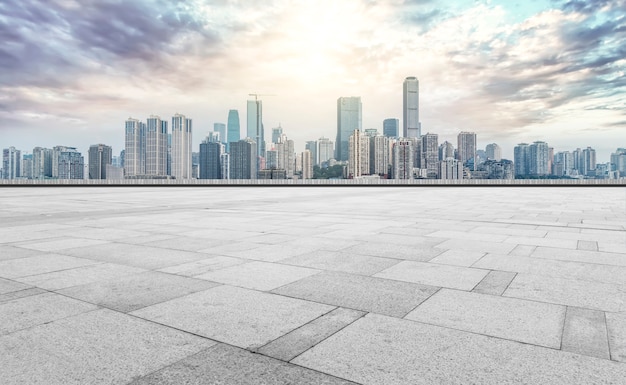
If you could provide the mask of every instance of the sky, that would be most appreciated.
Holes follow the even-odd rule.
[[[412,75],[420,80],[420,117],[423,133],[434,133],[456,145],[456,135],[462,131],[476,131],[479,148],[494,142],[501,146],[505,157],[511,159],[516,143],[544,140],[558,152],[591,146],[596,149],[599,162],[606,162],[617,147],[626,147],[626,0],[267,0],[261,1],[245,0],[1,0],[0,11],[0,147],[14,146],[28,153],[36,146],[74,145],[86,155],[89,145],[99,143],[111,145],[117,154],[124,146],[124,121],[130,117],[144,120],[153,114],[169,121],[176,112],[193,119],[195,149],[216,123],[226,123],[229,109],[239,109],[244,137],[246,104],[250,93],[272,95],[262,97],[266,140],[271,141],[271,129],[280,124],[287,136],[295,141],[297,151],[303,151],[305,142],[325,136],[336,140],[336,100],[343,96],[361,96],[363,108],[363,128],[381,128],[384,118],[402,118],[402,81]]]

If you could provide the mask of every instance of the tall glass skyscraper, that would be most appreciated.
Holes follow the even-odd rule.
[[[335,159],[339,161],[347,161],[349,156],[349,138],[354,132],[354,130],[362,130],[362,105],[360,97],[340,97],[337,101],[337,132],[335,152]]]
[[[167,121],[163,121],[159,116],[152,115],[147,119],[146,140],[146,170],[144,174],[154,176],[163,176],[167,175],[168,147],[168,134]]]
[[[230,143],[234,142],[238,142],[240,139],[240,121],[239,117],[238,110],[229,110],[227,124],[227,138],[221,142],[228,144],[226,151],[229,152],[230,150]]]
[[[247,136],[257,143],[257,156],[264,156],[265,148],[264,129],[262,121],[262,100],[247,100]]]
[[[399,119],[391,118],[383,120],[383,134],[385,137],[396,138],[399,136]]]
[[[145,145],[146,133],[146,124],[136,119],[130,118],[125,122],[125,158],[124,167],[126,176],[136,176],[145,175],[145,159],[146,149]],[[54,175],[54,171],[55,165],[53,165],[53,177]]]
[[[415,77],[407,77],[403,84],[403,137],[410,138],[419,138],[421,135],[421,124],[419,118],[419,80]]]
[[[171,175],[177,179],[192,179],[192,120],[185,117],[184,115],[176,114],[172,119],[171,171]]]
[[[227,141],[226,125],[222,123],[214,123],[214,126],[213,131],[219,133],[219,141],[222,143],[226,143]]]

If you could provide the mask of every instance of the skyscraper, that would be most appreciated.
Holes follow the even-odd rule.
[[[436,134],[427,133],[421,137],[421,144],[422,148],[421,153],[421,168],[427,170],[427,177],[434,179],[438,178],[439,172],[439,162],[438,139],[438,135]]]
[[[370,147],[369,152],[370,158],[369,162],[370,170],[370,175],[388,175],[390,162],[389,155],[389,138],[382,135],[377,135],[369,138],[369,143]]]
[[[311,164],[313,165],[317,165],[318,163],[317,156],[318,152],[317,147],[317,141],[307,141],[305,145],[305,149],[310,151],[311,160]]]
[[[491,143],[493,144],[488,144],[486,147],[486,152],[487,158],[493,160],[500,161],[502,157],[501,154],[501,150],[500,146],[495,143]]]
[[[362,130],[362,105],[360,97],[340,97],[337,101],[337,134],[335,152],[335,159],[339,161],[347,161],[349,154],[349,137],[353,134],[354,130]]]
[[[529,174],[530,170],[529,164],[530,156],[530,149],[528,143],[519,143],[514,149],[514,173],[516,177],[521,176],[525,176]]]
[[[549,158],[549,148],[546,142],[537,141],[529,146],[529,153],[528,166],[530,175],[539,176],[552,174],[549,166],[550,163]]]
[[[171,170],[171,175],[177,179],[192,179],[192,120],[185,117],[184,115],[176,114],[172,119],[172,139]]]
[[[218,142],[212,142],[207,139],[200,144],[199,163],[200,170],[199,171],[199,179],[221,179],[221,170],[222,172],[221,161],[222,149],[224,145]]]
[[[247,100],[247,137],[252,138],[257,144],[257,156],[264,156],[265,146],[264,132],[262,112],[262,100]]]
[[[81,153],[76,150],[76,148],[70,147],[64,147],[59,151],[58,164],[58,179],[84,179],[84,159]]]
[[[47,148],[35,147],[33,150],[33,179],[43,179],[52,177],[52,150]]]
[[[448,158],[454,158],[454,148],[453,144],[447,141],[446,141],[439,146],[439,160],[442,161]]]
[[[124,167],[126,176],[136,176],[145,175],[145,157],[146,151],[145,144],[146,124],[136,119],[130,118],[125,123],[125,154]],[[54,163],[53,165],[53,173],[54,171]]]
[[[257,179],[257,145],[250,137],[236,142],[231,142],[230,163],[230,179]]]
[[[399,119],[391,118],[383,120],[383,135],[390,138],[397,138],[399,135]]]
[[[318,141],[318,161],[321,167],[327,167],[329,160],[333,158],[334,154],[334,147],[333,143],[329,138],[321,137]]]
[[[583,151],[583,163],[582,161],[583,170],[582,174],[586,176],[595,176],[596,162],[596,150],[590,147],[585,148]]]
[[[89,179],[107,179],[106,174],[106,166],[112,164],[112,148],[103,144],[99,144],[95,145],[91,145],[89,149],[88,157],[89,167]]]
[[[147,119],[146,138],[146,166],[145,175],[156,176],[167,176],[168,147],[168,136],[167,121],[163,121],[160,117],[154,115]]]
[[[272,143],[278,143],[278,140],[283,133],[283,130],[279,123],[279,127],[275,128],[272,129]]]
[[[302,175],[302,179],[312,179],[313,175],[313,165],[311,153],[312,152],[307,149],[306,149],[301,153]]]
[[[365,175],[369,175],[370,169],[369,163],[370,159],[369,152],[370,148],[369,143],[370,138],[358,129],[353,131],[353,133],[349,138],[349,148],[348,171],[348,178],[356,178]]]
[[[226,152],[228,152],[230,147],[230,143],[240,141],[240,122],[239,115],[237,110],[229,110],[228,116],[227,127],[227,137],[222,141],[227,144]]]
[[[415,159],[414,150],[414,145],[413,141],[406,139],[401,139],[394,144],[392,152],[393,154],[393,159],[392,166],[394,179],[413,179],[414,157]]]
[[[3,179],[18,179],[21,175],[21,169],[20,171],[21,163],[21,151],[16,149],[14,147],[10,147],[3,150]]]
[[[419,80],[415,77],[408,77],[404,80],[403,87],[403,137],[408,138],[419,138],[421,135],[421,124],[419,118]]]
[[[476,134],[473,132],[462,132],[458,134],[458,139],[457,154],[458,160],[464,164],[468,161],[476,158],[476,152],[477,148],[476,141]]]
[[[219,134],[219,141],[222,143],[227,143],[226,125],[222,123],[214,123],[213,131]]]

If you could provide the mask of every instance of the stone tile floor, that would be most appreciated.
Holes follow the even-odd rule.
[[[591,187],[155,187],[36,188],[0,188],[0,384],[11,384],[521,384],[626,384],[626,189]]]

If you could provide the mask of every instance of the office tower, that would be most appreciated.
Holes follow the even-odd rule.
[[[194,179],[198,179],[199,177],[199,169],[200,157],[199,152],[192,152],[192,178]]]
[[[146,134],[146,124],[136,119],[130,118],[125,123],[125,158],[124,163],[125,175],[131,177],[145,175],[145,164],[146,148],[145,144]]]
[[[228,153],[222,153],[220,157],[221,169],[221,175],[222,179],[226,179],[226,180],[230,179],[230,154]]]
[[[360,97],[340,97],[337,101],[337,132],[335,154],[335,159],[339,161],[347,161],[349,154],[349,137],[353,134],[354,130],[361,130],[362,126],[362,105]]]
[[[526,143],[519,143],[514,149],[514,161],[515,175],[516,177],[529,175],[530,171],[530,165],[529,167],[530,157],[530,146]]]
[[[393,146],[393,165],[393,178],[398,180],[401,179],[413,179],[414,153],[414,148],[413,141],[406,139],[399,139]]]
[[[436,134],[427,133],[421,137],[421,144],[422,148],[421,155],[421,164],[420,168],[427,170],[427,178],[437,179],[439,172],[439,166],[438,135]]]
[[[247,137],[251,138],[257,143],[257,156],[265,157],[265,143],[263,122],[262,113],[262,101],[257,99],[258,100],[247,100]]]
[[[272,129],[272,143],[278,143],[278,140],[283,133],[283,130],[279,123],[279,127],[275,128]]]
[[[107,179],[106,170],[107,170],[106,166],[112,164],[112,148],[103,144],[98,144],[96,145],[91,145],[88,153],[89,179]]]
[[[583,164],[584,160],[583,153],[582,149],[578,148],[572,152],[574,168],[579,175],[583,175]]]
[[[227,137],[224,141],[227,145],[226,151],[229,152],[230,147],[230,143],[240,141],[240,122],[239,115],[237,110],[229,110],[227,124]]]
[[[463,179],[463,164],[458,160],[451,157],[448,157],[443,160],[439,162],[439,179],[446,180],[456,180]]]
[[[207,136],[206,141],[213,143],[216,143],[221,142],[221,138],[219,133],[214,131],[213,132],[209,132]]]
[[[301,154],[302,179],[312,179],[313,177],[313,168],[312,155],[310,150],[305,149]]]
[[[317,156],[318,152],[317,145],[317,141],[307,141],[305,145],[305,149],[310,151],[311,153],[311,162],[314,166],[318,164],[318,160]]]
[[[266,169],[278,169],[278,151],[277,151],[274,146],[272,149],[266,151]]]
[[[158,116],[151,115],[147,120],[146,131],[146,147],[145,175],[154,176],[167,176],[168,147],[168,134],[167,121],[164,121]]]
[[[64,147],[59,151],[58,164],[58,179],[84,179],[84,159],[81,153],[76,150],[76,148],[70,147]]]
[[[461,161],[465,165],[467,161],[472,160],[476,158],[476,152],[477,148],[476,141],[476,134],[472,132],[462,132],[458,134],[457,159]]]
[[[610,159],[612,171],[617,171],[619,177],[626,177],[626,148],[618,148],[615,153],[612,153]]]
[[[370,167],[369,171],[370,175],[379,175],[384,176],[388,175],[390,162],[389,153],[389,138],[382,135],[377,135],[369,138],[369,152],[370,158],[369,163]]]
[[[404,80],[403,87],[403,137],[408,138],[419,138],[421,135],[421,124],[419,118],[419,80],[415,77],[408,77]]]
[[[383,135],[390,138],[395,138],[399,137],[399,119],[391,118],[383,120]]]
[[[21,171],[21,173],[20,177],[24,179],[33,179],[33,155],[31,154],[24,154],[22,157],[22,163],[20,167]]]
[[[227,143],[227,141],[226,124],[222,123],[214,123],[213,132],[218,133],[219,137],[219,141],[223,143]]]
[[[554,159],[554,163],[552,171],[552,174],[556,176],[568,176],[572,174],[573,166],[573,157],[571,152],[566,151],[564,152],[559,152],[555,154]]]
[[[33,150],[33,179],[43,179],[52,177],[52,150],[50,149],[39,147],[35,147]]]
[[[333,143],[329,138],[321,137],[318,141],[318,162],[321,167],[328,167],[328,163],[330,159],[333,159],[334,155],[334,147]]]
[[[119,167],[120,167],[124,168],[125,162],[125,150],[121,150],[123,151],[120,151],[119,162]]]
[[[348,179],[357,178],[363,175],[369,175],[370,168],[369,165],[369,137],[359,130],[354,130],[352,135],[349,138],[349,148],[348,171]]]
[[[483,172],[484,178],[489,179],[494,179],[509,180],[514,179],[514,173],[513,162],[505,159],[501,159],[500,161],[492,160],[488,160],[481,164],[481,169]]]
[[[500,146],[494,143],[486,145],[486,155],[488,159],[499,161],[502,159]]]
[[[230,179],[257,179],[257,144],[250,138],[245,138],[245,139],[231,143],[230,162]]]
[[[172,119],[171,170],[171,176],[177,179],[192,179],[192,120],[185,117],[184,115],[176,114]]]
[[[439,146],[439,159],[440,161],[444,160],[448,158],[455,158],[454,149],[454,148],[453,144],[447,141],[446,141]]]
[[[552,172],[549,168],[549,148],[546,142],[537,141],[529,146],[529,174],[535,176],[549,175]]]
[[[377,135],[378,135],[378,133],[377,129],[374,128],[364,129],[364,134],[369,137],[373,137]]]
[[[221,158],[223,145],[218,142],[212,142],[208,138],[200,144],[199,161],[199,179],[221,179],[221,173],[222,169],[221,164]]]
[[[295,165],[296,161],[294,141],[293,140],[289,140],[285,134],[281,134],[281,135],[278,139],[278,143],[274,144],[274,148],[277,152],[277,169],[284,169],[286,173],[286,178],[293,178],[295,171]]]
[[[21,175],[21,151],[16,149],[14,147],[10,147],[3,150],[3,179],[18,179]]]
[[[596,162],[596,150],[590,147],[587,148],[583,150],[582,173],[582,175],[589,176],[595,176]]]

